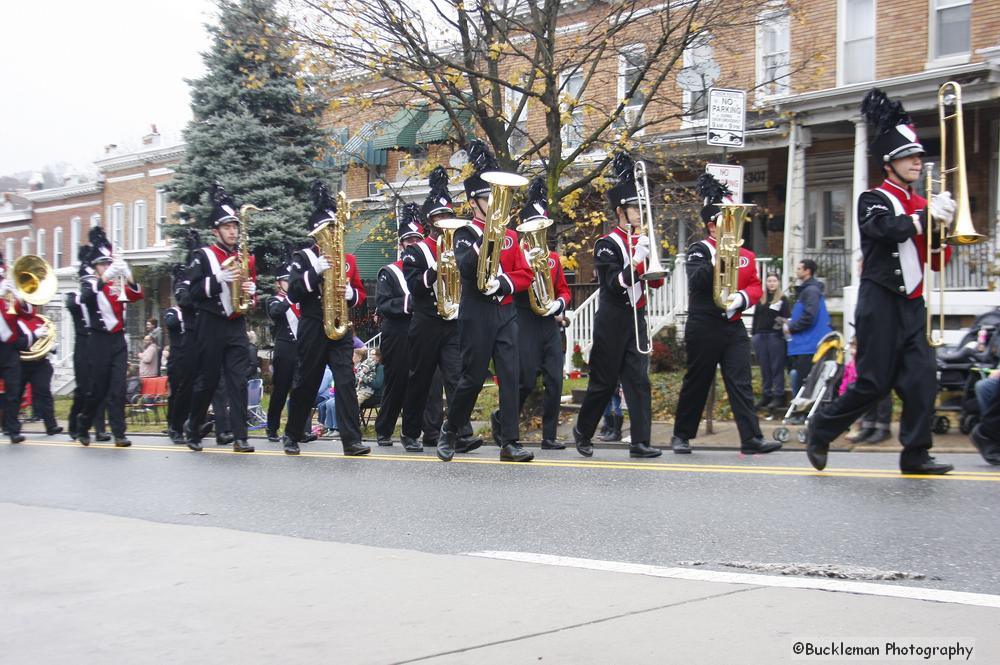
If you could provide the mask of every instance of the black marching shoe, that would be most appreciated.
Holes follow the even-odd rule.
[[[235,436],[230,432],[221,432],[216,437],[216,445],[228,445],[235,442]]]
[[[255,448],[251,445],[245,440],[233,440],[233,448],[234,452],[243,453],[251,453],[255,452]]]
[[[71,440],[76,440],[78,436],[78,433],[74,431],[71,431],[67,433],[67,434]]]
[[[986,436],[983,433],[980,425],[976,425],[973,429],[970,435],[970,439],[986,462],[992,465],[996,465],[1000,466],[1000,445],[992,441]]]
[[[473,437],[472,436],[465,438],[459,438],[455,447],[455,453],[468,453],[481,447],[483,443],[483,439],[480,437]]]
[[[889,430],[881,429],[877,429],[871,435],[858,443],[869,444],[877,444],[890,439],[891,438],[891,434]]]
[[[943,475],[950,472],[955,468],[950,464],[937,462],[933,457],[928,456],[924,461],[914,466],[901,466],[901,473],[915,475]]]
[[[90,445],[91,441],[90,436],[88,432],[84,431],[77,434],[76,440],[82,445],[86,447]]]
[[[175,445],[185,445],[187,442],[184,435],[180,432],[175,431],[171,431],[169,435],[171,442]]]
[[[393,439],[390,437],[386,437],[379,436],[377,439],[377,445],[383,447],[389,447],[393,446]]]
[[[455,444],[457,437],[456,433],[448,431],[443,426],[436,448],[436,454],[441,461],[448,462],[453,459],[455,452]]]
[[[740,452],[745,455],[760,454],[767,454],[782,449],[782,443],[775,441],[765,442],[761,437],[756,437],[746,442],[741,444]]]
[[[60,426],[54,426],[56,427],[47,428],[46,432],[47,436],[53,436],[63,432],[65,430]]]
[[[579,431],[575,425],[572,430],[574,435],[575,446],[579,454],[588,458],[593,456],[593,447],[591,439],[582,437],[584,436]]]
[[[621,436],[624,418],[623,415],[613,415],[611,420],[613,420],[611,429],[607,434],[599,436],[599,440],[606,442],[616,442],[621,441],[622,435]]]
[[[632,458],[654,458],[662,455],[662,451],[652,447],[645,443],[630,444],[630,451],[629,456]]]
[[[292,440],[286,436],[283,440],[283,450],[286,455],[300,455],[300,449],[298,443]]]
[[[419,441],[410,437],[405,436],[401,436],[401,442],[405,451],[410,452],[422,452],[424,448]]]
[[[773,412],[778,412],[786,410],[786,404],[784,398],[781,396],[776,396],[771,399],[766,408]]]
[[[499,410],[496,410],[491,413],[490,419],[491,425],[491,432],[493,443],[499,447],[504,445],[500,437],[501,433],[501,425],[499,415]]]
[[[124,436],[119,437],[115,435],[114,442],[114,446],[120,448],[129,447],[133,444],[129,439]]]
[[[828,458],[829,444],[816,441],[814,436],[807,426],[805,433],[806,454],[809,461],[815,469],[821,471],[826,467]]]
[[[303,437],[301,441],[303,443],[309,443],[317,440],[318,436],[314,433],[308,431]]]
[[[688,440],[675,435],[672,437],[671,444],[672,451],[676,454],[690,454],[692,449],[691,448]]]
[[[186,444],[192,451],[199,452],[203,450],[203,448],[200,440],[188,438]]]
[[[532,461],[534,457],[533,453],[527,450],[518,442],[509,442],[501,447],[500,456],[500,461],[528,462]]]
[[[17,444],[22,443],[25,439],[24,435],[18,434],[11,434],[9,438],[11,444]],[[89,438],[88,443],[89,445]],[[83,444],[86,445],[88,444]]]
[[[281,437],[275,432],[267,432],[266,436],[267,436],[268,441],[274,443],[283,441],[282,437]]]
[[[754,406],[755,410],[761,410],[768,406],[772,398],[766,395],[762,395],[755,403]]]
[[[873,428],[866,427],[846,437],[849,442],[857,444],[866,443],[868,438],[875,434],[875,429]]]
[[[345,456],[363,456],[368,454],[371,452],[371,448],[360,441],[352,444],[343,444],[343,452]]]
[[[107,442],[112,440],[112,436],[105,432],[95,434],[95,438],[97,442]]]
[[[553,439],[544,439],[541,443],[541,450],[562,450],[566,448],[565,444]]]

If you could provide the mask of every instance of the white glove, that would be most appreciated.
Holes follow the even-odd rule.
[[[109,282],[122,275],[119,271],[119,267],[117,263],[113,262],[105,271],[102,278],[104,282]]]
[[[14,283],[8,278],[3,278],[0,282],[0,296],[6,295],[15,291]]]
[[[39,339],[48,336],[50,332],[50,328],[45,323],[37,328],[34,332],[36,339]]]
[[[344,291],[346,300],[349,301],[353,300],[355,292],[351,284],[347,283]]]
[[[730,296],[726,310],[726,318],[729,319],[733,317],[737,312],[741,311],[745,308],[746,302],[742,294],[737,293]]]
[[[251,281],[243,282],[243,291],[250,296],[254,296],[257,290],[257,286],[255,282]]]
[[[558,300],[553,300],[549,305],[546,312],[545,316],[552,316],[558,313],[562,306],[562,302]]]
[[[650,248],[648,236],[640,236],[634,247],[633,256],[633,263],[637,265],[645,261],[650,256]]]
[[[957,204],[953,198],[950,192],[946,191],[934,195],[931,200],[930,207],[930,213],[932,217],[947,225],[952,223],[957,208]]]
[[[498,278],[493,278],[487,283],[486,287],[483,292],[485,295],[489,296],[494,295],[500,288],[501,284]]]
[[[314,266],[317,272],[318,273],[322,273],[330,268],[331,264],[325,256],[321,255],[316,259]]]
[[[526,258],[528,263],[532,265],[537,258],[545,253],[543,249],[539,247],[536,247],[531,249],[526,252]]]
[[[217,275],[218,280],[223,283],[232,283],[235,279],[234,273],[227,269],[222,269]]]

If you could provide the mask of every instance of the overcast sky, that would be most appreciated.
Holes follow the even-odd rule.
[[[199,77],[204,71],[200,55],[209,45],[203,25],[215,15],[212,0],[37,0],[6,3],[0,25],[0,83],[3,87],[0,104],[0,175],[41,169],[46,164],[65,161],[84,169],[103,153],[103,146],[110,143],[135,146],[154,122],[166,139],[177,139],[190,116],[188,87],[183,79]]]

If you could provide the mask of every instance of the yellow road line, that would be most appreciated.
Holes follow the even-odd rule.
[[[1000,482],[1000,472],[963,471],[941,476],[931,476],[903,474],[891,469],[867,469],[833,468],[820,472],[808,467],[715,465],[707,464],[682,464],[593,460],[547,460],[537,459],[528,464],[490,459],[460,456],[455,458],[451,463],[459,464],[515,465],[528,467],[567,468],[704,473],[791,476],[843,477],[850,478],[904,478]],[[392,455],[378,454],[356,457],[346,456],[341,453],[313,451],[303,451],[299,457],[353,460],[440,463],[436,456],[411,454]],[[132,450],[159,452],[194,453],[183,446],[171,445],[135,445],[129,448],[117,448],[111,444],[91,444],[90,448],[127,451]],[[83,448],[77,442],[61,442],[28,440],[20,444],[44,447]],[[248,456],[248,453],[238,453],[227,447],[206,447],[201,453]],[[280,450],[258,449],[252,456],[290,457]]]

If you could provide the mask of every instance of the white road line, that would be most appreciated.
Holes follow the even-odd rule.
[[[787,577],[658,566],[623,562],[596,560],[526,552],[482,551],[466,553],[469,556],[609,572],[633,574],[664,578],[772,587],[809,589],[881,596],[995,608],[1000,608],[1000,596],[929,588],[840,580]]]

